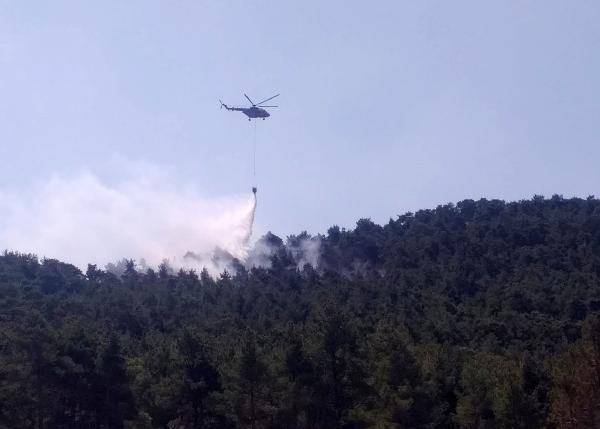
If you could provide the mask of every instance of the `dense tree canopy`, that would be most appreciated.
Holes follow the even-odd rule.
[[[396,217],[383,226],[361,218],[353,231],[332,227],[326,235],[313,237],[305,233],[282,240],[271,233],[261,239],[260,247],[269,249],[260,268],[246,268],[238,260],[215,280],[205,271],[173,271],[165,264],[141,273],[134,261],[127,261],[119,275],[90,265],[85,274],[70,264],[6,251],[0,258],[0,428],[314,428],[600,428],[600,200],[535,197],[531,200],[508,203],[496,200],[463,201]]]

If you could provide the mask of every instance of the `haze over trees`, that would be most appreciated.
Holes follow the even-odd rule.
[[[6,251],[0,258],[0,428],[312,428],[600,428],[600,200],[536,196],[531,200],[507,203],[497,200],[465,201],[402,215],[382,226],[361,218],[353,231],[332,227],[325,236],[312,237],[305,233],[282,240],[268,233],[259,243],[270,248],[268,268],[245,269],[241,262],[215,280],[207,272],[171,271],[166,265],[140,273],[130,260],[119,277],[90,264],[85,274],[70,264]],[[304,264],[297,250],[304,243],[321,243],[317,264]]]

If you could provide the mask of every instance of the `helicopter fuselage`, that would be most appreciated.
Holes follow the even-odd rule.
[[[226,109],[230,111],[239,111],[245,114],[249,119],[262,118],[266,118],[270,116],[270,115],[265,109],[261,108],[255,106],[247,108],[233,107],[229,107],[223,103],[223,105]]]
[[[259,103],[254,103],[245,93],[244,95],[248,100],[251,104],[251,107],[230,107],[224,103],[220,99],[221,107],[225,107],[228,111],[239,111],[243,113],[247,116],[249,120],[253,119],[260,118],[264,119],[270,116],[269,112],[264,109],[266,107],[270,108],[278,106],[264,105],[264,103],[273,99],[274,98],[279,96],[279,94],[273,96]]]
[[[264,109],[257,107],[252,107],[248,108],[241,108],[241,110],[244,114],[250,118],[265,118],[270,116],[270,114]]]

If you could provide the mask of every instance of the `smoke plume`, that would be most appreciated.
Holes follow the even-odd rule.
[[[215,249],[243,261],[248,254],[256,206],[256,198],[250,194],[213,198],[202,197],[192,186],[177,185],[162,174],[141,175],[115,184],[108,184],[89,172],[83,172],[71,178],[56,177],[25,192],[15,193],[0,191],[0,248],[27,253],[34,253],[41,257],[54,258],[71,263],[85,270],[88,263],[103,265],[125,258],[143,261],[149,266],[156,266],[166,259],[173,268],[207,268],[213,275],[226,268],[226,258],[215,258]]]

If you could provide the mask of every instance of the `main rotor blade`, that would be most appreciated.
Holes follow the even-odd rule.
[[[274,108],[279,106],[273,105],[257,105],[257,107],[266,108]]]
[[[280,95],[281,94],[276,94],[278,95],[275,95],[269,98],[258,103],[256,104],[259,105],[271,100],[272,99]]]
[[[252,105],[252,106],[256,106],[255,105],[249,97],[244,93],[244,95]]]

